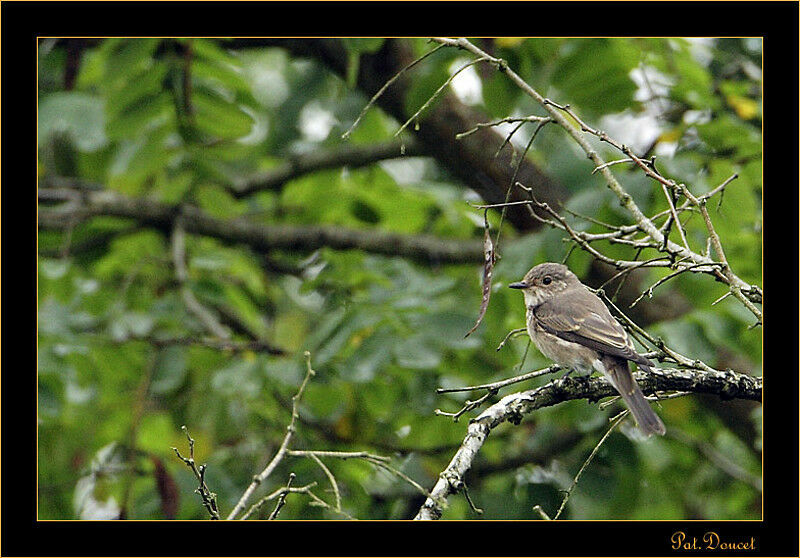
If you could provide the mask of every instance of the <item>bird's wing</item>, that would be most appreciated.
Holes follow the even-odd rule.
[[[533,314],[537,322],[544,330],[561,338],[593,349],[603,353],[623,358],[647,366],[653,366],[652,362],[637,353],[626,332],[597,297],[588,291],[584,292],[566,292],[543,303],[533,309]]]

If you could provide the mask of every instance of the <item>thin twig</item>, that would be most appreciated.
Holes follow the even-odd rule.
[[[374,465],[387,471],[401,479],[413,487],[424,496],[427,498],[431,498],[431,493],[404,473],[382,461],[371,461]]]
[[[639,295],[629,306],[629,308],[633,308],[639,301],[643,299],[645,295],[652,298],[654,289],[658,286],[679,275],[692,269],[693,268],[707,266],[708,264],[703,263],[701,264],[694,264],[683,267],[675,271],[660,279]]]
[[[316,486],[318,482],[313,482],[309,484],[301,487],[284,486],[263,497],[249,508],[241,517],[240,520],[244,520],[251,516],[255,512],[259,510],[265,503],[288,494],[308,494],[311,488]]]
[[[522,333],[527,332],[527,328],[518,328],[510,331],[504,338],[501,342],[496,349],[496,351],[500,351],[503,348],[510,338],[514,337]]]
[[[401,69],[378,90],[363,109],[354,122],[347,131],[342,134],[342,139],[348,139],[348,138],[369,109],[377,100],[401,75],[426,58],[445,46],[440,44],[431,50],[416,59]]]
[[[337,482],[336,482],[335,478],[329,469],[325,465],[318,456],[313,453],[309,454],[309,456],[323,471],[327,477],[332,487],[333,492],[335,500],[335,508],[337,511],[341,510],[341,498]]]
[[[313,450],[289,450],[286,454],[296,457],[312,457],[310,456],[337,458],[345,460],[350,459],[363,459],[371,461],[376,461],[387,462],[392,461],[390,457],[377,455],[366,452],[345,452],[335,451]]]
[[[560,506],[552,520],[557,520],[563,511],[574,489],[577,485],[582,474],[599,450],[602,445],[609,436],[616,426],[620,424],[623,419],[628,415],[628,411],[626,410],[620,414],[608,429],[607,431],[594,448],[583,464],[574,478],[570,486],[565,493]]]
[[[632,162],[634,161],[630,158],[626,158],[624,159],[616,160],[607,162],[600,165],[594,168],[591,172],[591,174],[595,174],[597,172],[601,170],[617,164]]]
[[[539,132],[546,124],[553,120],[548,118],[539,122],[530,139],[526,145],[520,156],[511,179],[511,183],[506,192],[506,196],[504,202],[508,203],[510,198],[511,192],[514,186],[520,184],[516,180],[523,161],[524,161],[526,156]],[[500,221],[498,227],[498,231],[495,240],[495,248],[499,250],[499,242],[506,213],[505,206],[501,212]],[[527,207],[528,211],[531,216],[538,219],[538,217],[530,206]],[[529,190],[530,194],[532,198],[532,190]]]
[[[307,350],[304,354],[306,361],[307,371],[298,391],[292,399],[292,407],[290,423],[287,428],[287,432],[276,454],[262,472],[252,478],[253,480],[226,519],[230,520],[235,518],[245,507],[248,501],[258,486],[264,482],[282,460],[288,451],[288,446],[291,440],[295,430],[295,424],[299,413],[298,406],[307,385],[311,378],[315,375],[315,371],[311,367],[311,355]]]
[[[178,458],[186,464],[192,471],[198,480],[199,485],[195,492],[200,495],[204,506],[213,520],[219,520],[220,517],[216,499],[216,494],[210,491],[205,482],[205,477],[206,465],[204,464],[197,468],[194,458],[194,447],[195,441],[190,435],[186,425],[181,427],[187,438],[189,446],[189,457],[184,457],[176,447],[172,447]]]
[[[468,131],[456,134],[455,138],[458,140],[462,139],[478,131],[478,130],[490,127],[495,127],[504,123],[518,123],[519,126],[515,127],[514,131],[518,130],[520,126],[524,124],[528,122],[541,122],[545,120],[549,120],[549,117],[533,116],[527,116],[525,117],[506,117],[491,122],[479,123]],[[504,145],[509,142],[505,141]]]
[[[438,416],[444,416],[452,418],[454,422],[458,422],[458,419],[464,414],[482,405],[486,401],[496,394],[497,390],[493,389],[489,389],[486,394],[485,394],[475,401],[466,400],[464,406],[458,411],[454,413],[446,412],[438,408],[434,410],[434,414]]]
[[[507,386],[541,376],[554,373],[562,369],[562,367],[555,365],[549,367],[533,371],[517,376],[496,382],[481,385],[453,388],[437,388],[436,392],[440,394],[446,393],[485,390],[495,391]]]
[[[484,513],[483,509],[476,507],[469,495],[468,487],[465,481],[462,486],[462,490],[466,500],[473,511],[479,515],[481,515]]]
[[[467,63],[454,72],[426,101],[393,135],[393,137],[397,137],[402,131],[424,111],[453,80],[460,72],[480,62],[488,60],[487,58],[483,57],[471,61]]]
[[[616,279],[623,275],[631,272],[640,267],[643,267],[652,262],[664,260],[668,260],[671,258],[668,256],[661,256],[647,260],[641,261],[641,265],[637,266],[632,266],[624,269],[614,275],[599,286],[598,289],[603,289],[607,285],[612,282]]]
[[[286,496],[289,492],[292,483],[296,475],[292,472],[289,476],[286,486],[286,490],[282,492],[278,499],[276,506],[270,515],[269,514],[268,520],[275,520],[280,512],[285,503]],[[245,519],[246,517],[242,518]]]

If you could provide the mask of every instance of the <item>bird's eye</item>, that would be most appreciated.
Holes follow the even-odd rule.
[[[552,278],[549,276],[545,276],[542,281],[544,285],[548,285],[552,282]]]

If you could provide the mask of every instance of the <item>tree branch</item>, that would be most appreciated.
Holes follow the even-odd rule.
[[[250,222],[243,218],[223,219],[212,217],[196,207],[169,205],[144,198],[129,198],[109,190],[82,192],[79,198],[70,200],[61,207],[39,209],[39,227],[60,229],[96,216],[111,216],[135,219],[143,225],[156,227],[167,232],[171,231],[173,222],[180,217],[186,232],[217,238],[226,242],[247,244],[256,251],[268,251],[276,249],[311,251],[327,246],[336,249],[358,249],[368,252],[392,256],[403,256],[424,263],[441,264],[478,263],[483,261],[483,241],[444,239],[429,235],[403,235],[370,230],[360,230],[331,226],[264,225]],[[53,198],[50,189],[39,189],[40,198]]]
[[[508,395],[487,409],[470,422],[466,437],[431,492],[431,497],[426,500],[415,518],[419,520],[440,519],[448,496],[462,490],[464,477],[471,467],[476,456],[492,430],[506,421],[519,424],[524,416],[540,408],[556,405],[562,402],[577,399],[596,401],[605,397],[618,395],[615,389],[604,377],[585,379],[561,378],[538,388]],[[651,373],[635,373],[637,382],[645,394],[674,391],[715,394],[724,399],[744,399],[761,401],[763,379],[727,371],[714,371],[653,368]]]

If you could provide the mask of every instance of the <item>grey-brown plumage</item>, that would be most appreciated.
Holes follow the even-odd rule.
[[[654,433],[661,435],[665,433],[664,424],[648,404],[629,368],[628,361],[633,361],[646,372],[653,363],[637,353],[628,334],[611,314],[603,302],[583,285],[577,277],[564,265],[555,263],[543,263],[532,268],[520,282],[508,286],[522,290],[525,297],[527,329],[530,337],[543,354],[560,365],[586,374],[598,369],[607,378],[623,398],[641,430],[648,435]]]

